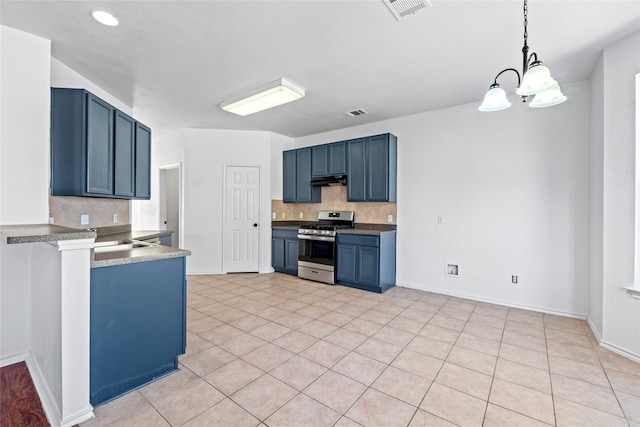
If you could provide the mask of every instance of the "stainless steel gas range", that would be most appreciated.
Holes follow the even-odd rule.
[[[343,228],[354,228],[354,212],[348,211],[319,211],[317,223],[300,226],[298,233],[299,248],[298,261],[298,277],[335,285],[335,278],[336,230]]]

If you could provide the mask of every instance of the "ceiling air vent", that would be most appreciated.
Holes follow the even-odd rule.
[[[346,112],[344,114],[351,117],[356,117],[368,114],[368,112],[362,109],[357,109],[352,111]]]
[[[421,9],[425,7],[425,3],[424,0],[382,0],[397,20],[403,18],[408,15],[414,14]]]

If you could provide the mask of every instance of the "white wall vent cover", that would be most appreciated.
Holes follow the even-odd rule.
[[[362,109],[356,109],[356,110],[345,112],[344,114],[351,117],[355,117],[368,114],[368,112]]]
[[[408,15],[414,14],[421,9],[425,7],[424,0],[382,0],[392,13],[397,20],[399,20],[404,17]]]

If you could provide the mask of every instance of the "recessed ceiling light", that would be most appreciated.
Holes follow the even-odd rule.
[[[91,15],[95,20],[104,25],[109,26],[119,26],[119,21],[114,16],[107,12],[99,10],[91,11]]]

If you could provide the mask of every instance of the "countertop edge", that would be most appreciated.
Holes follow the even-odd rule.
[[[0,226],[0,235],[6,244],[19,244],[28,243],[49,242],[69,240],[91,239],[95,239],[97,235],[94,231],[83,230],[48,224],[26,224],[24,225],[4,225]]]
[[[159,254],[157,253],[147,255],[127,256],[120,257],[102,260],[98,260],[92,259],[90,267],[93,268],[99,268],[146,262],[157,261],[167,259],[185,257],[191,255],[191,251],[182,249],[173,249],[172,251]]]

